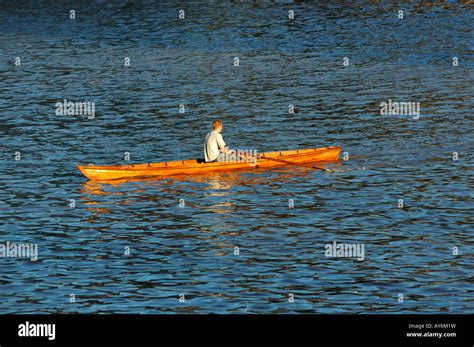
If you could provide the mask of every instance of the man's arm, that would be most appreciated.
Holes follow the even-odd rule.
[[[225,154],[230,154],[234,151],[228,149],[226,146],[226,145],[221,134],[220,133],[217,139],[217,142],[219,147],[219,151]]]
[[[229,149],[226,147],[225,147],[220,150],[220,151],[225,154],[231,154],[235,151]]]

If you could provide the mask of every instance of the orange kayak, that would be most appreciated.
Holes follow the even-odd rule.
[[[225,162],[217,162],[205,163],[201,160],[196,159],[156,163],[109,166],[98,166],[94,165],[82,166],[77,166],[83,175],[92,180],[108,180],[147,177],[160,177],[164,176],[202,174],[220,172],[244,169],[261,168],[269,168],[290,165],[295,162],[295,165],[308,163],[327,162],[333,162],[338,160],[341,147],[339,146],[294,150],[280,151],[260,153],[257,160],[248,162],[243,161]]]

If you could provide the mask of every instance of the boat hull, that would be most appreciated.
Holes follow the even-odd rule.
[[[83,175],[92,180],[109,180],[144,177],[162,177],[176,175],[196,175],[219,172],[257,168],[269,168],[283,166],[287,166],[288,163],[278,162],[270,159],[260,158],[255,162],[219,162],[205,163],[195,159],[169,162],[142,164],[111,166],[97,166],[93,165],[85,166],[77,166]],[[280,159],[297,163],[302,163],[333,162],[338,160],[341,146],[332,146],[330,147],[316,148],[275,152],[269,152],[260,154],[261,157]]]

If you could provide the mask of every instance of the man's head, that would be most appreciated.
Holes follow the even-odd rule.
[[[214,120],[212,123],[213,130],[215,130],[220,133],[221,132],[223,127],[223,123],[219,120]]]

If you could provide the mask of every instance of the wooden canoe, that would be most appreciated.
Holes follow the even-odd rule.
[[[333,162],[338,160],[341,147],[339,146],[328,147],[260,153],[259,158],[256,163],[242,162],[219,162],[205,163],[198,159],[156,163],[112,166],[98,166],[94,165],[84,166],[77,166],[84,176],[92,180],[110,180],[143,177],[156,177],[176,175],[183,175],[214,173],[216,172],[254,168],[268,168],[288,165],[288,163],[265,159],[265,157],[280,159],[297,163]]]

